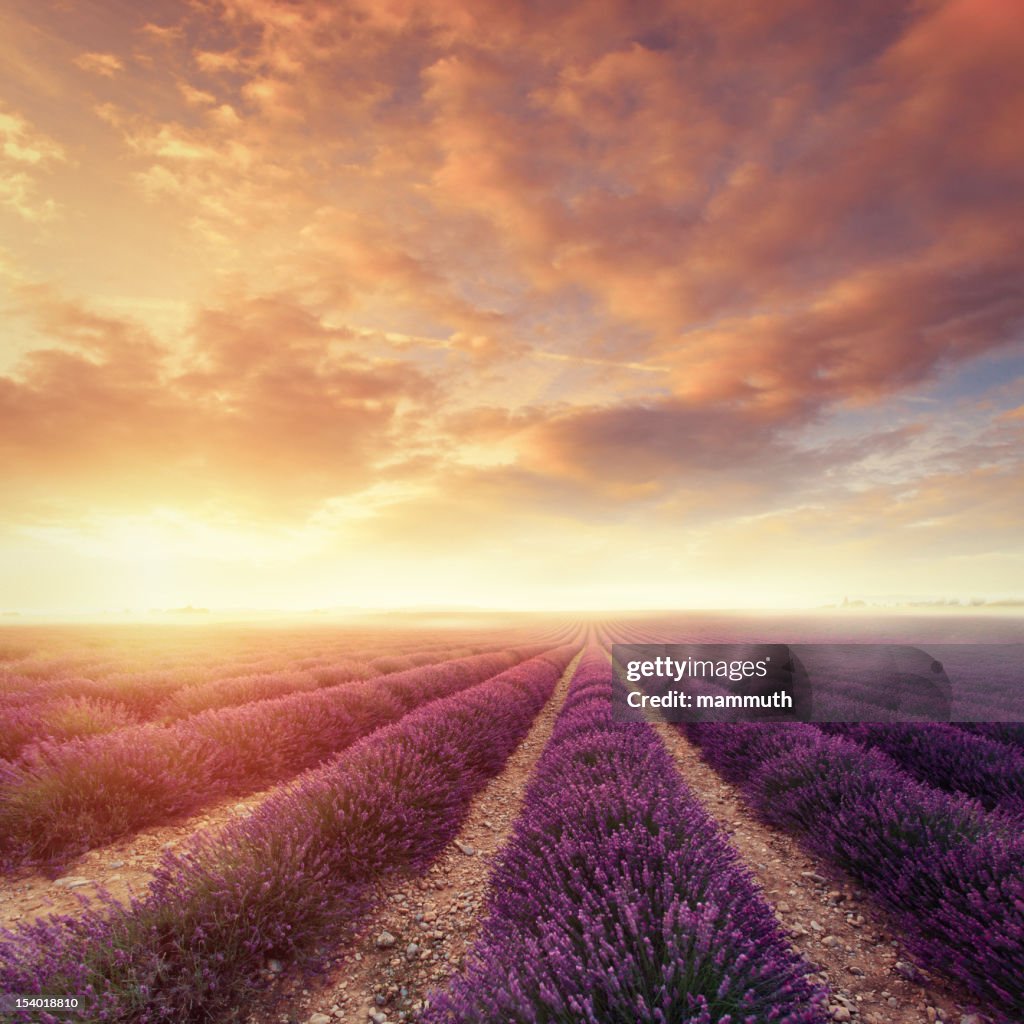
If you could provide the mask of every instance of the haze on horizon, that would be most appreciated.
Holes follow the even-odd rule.
[[[830,0],[538,3],[503,0],[398,0],[88,3],[0,0],[0,309],[0,610],[71,614],[107,608],[293,609],[435,605],[510,608],[796,607],[885,595],[992,600],[1024,597],[1024,376],[1024,7],[1016,0]]]

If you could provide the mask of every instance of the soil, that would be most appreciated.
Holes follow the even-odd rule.
[[[88,851],[65,865],[57,879],[36,871],[25,869],[0,878],[0,929],[22,922],[26,923],[51,914],[78,914],[84,903],[102,887],[119,901],[126,902],[132,897],[144,894],[165,851],[178,848],[199,830],[219,827],[233,818],[247,814],[278,787],[272,787],[243,797],[232,797],[210,807],[203,813],[177,822],[134,833],[104,846]]]
[[[492,860],[512,831],[530,775],[547,742],[581,654],[576,656],[505,769],[475,797],[460,833],[426,872],[418,876],[392,876],[377,887],[373,910],[359,924],[352,937],[334,949],[325,972],[312,978],[291,965],[268,961],[262,990],[248,1016],[249,1024],[365,1024],[394,1024],[415,1019],[434,990],[457,970],[475,940],[486,901]],[[740,792],[700,759],[697,748],[671,726],[655,725],[683,777],[725,831],[775,911],[795,950],[815,966],[817,980],[829,987],[832,1018],[857,1024],[928,1024],[935,1021],[984,1023],[965,996],[914,964],[889,916],[847,877],[801,848],[795,839],[761,822],[743,800]],[[0,879],[0,928],[55,913],[76,914],[100,885],[121,901],[144,893],[165,850],[179,846],[201,828],[215,828],[251,810],[277,787],[240,798],[231,798],[187,820],[138,833],[84,854],[69,864],[58,880],[27,871]]]
[[[529,732],[498,775],[474,799],[459,834],[424,875],[392,879],[378,888],[374,910],[362,921],[352,939],[335,950],[334,964],[325,975],[310,979],[280,964],[268,963],[267,977],[280,972],[248,1019],[250,1024],[278,1024],[282,1022],[368,1022],[392,1024],[416,1018],[431,993],[458,969],[477,935],[494,853],[505,843],[519,813],[526,784],[549,738],[580,656],[572,660]]]
[[[828,863],[806,852],[794,838],[760,821],[744,801],[738,788],[727,782],[700,758],[698,749],[675,728],[659,723],[656,727],[688,785],[722,826],[775,911],[794,948],[818,969],[817,979],[830,988],[830,1006],[834,1019],[869,1024],[925,1024],[938,1020],[960,1024],[963,1015],[971,1013],[969,1001],[952,990],[948,984],[916,966],[901,944],[899,932],[885,911],[873,904],[864,891]],[[978,1014],[972,1023],[981,1024],[986,1018]]]

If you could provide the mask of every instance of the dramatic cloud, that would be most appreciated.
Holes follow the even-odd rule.
[[[436,386],[408,362],[351,351],[348,332],[331,329],[281,297],[237,298],[231,309],[203,308],[192,327],[190,347],[174,355],[136,324],[96,314],[39,288],[23,288],[21,309],[61,346],[30,351],[10,376],[0,378],[0,452],[9,484],[4,501],[17,514],[19,501],[31,497],[33,513],[47,522],[79,511],[152,509],[177,504],[224,519],[243,514],[270,520],[308,515],[328,499],[370,486],[383,465],[407,457],[424,440],[414,435],[425,403],[436,395]]]
[[[1019,392],[1009,384],[1024,366],[1024,8],[1014,0],[785,0],[769,4],[722,0],[550,4],[432,0],[223,0],[209,5],[163,0],[144,9],[56,4],[13,14],[0,83],[0,216],[6,226],[3,308],[11,330],[0,359],[0,500],[12,529],[62,537],[113,535],[116,516],[175,524],[175,544],[212,524],[349,569],[400,550],[391,583],[422,596],[445,550],[458,585],[493,595],[502,572],[522,571],[523,588],[558,572],[578,573],[580,592],[619,569],[584,566],[602,544],[615,544],[651,573],[661,557],[732,568],[737,604],[744,582],[735,560],[769,535],[809,565],[800,595],[828,595],[844,572],[877,565],[880,593],[905,579],[929,593],[963,573],[965,591],[1002,594],[1013,587],[984,559],[1022,554],[1008,522],[1019,491]],[[947,567],[932,575],[914,567],[931,550]]]

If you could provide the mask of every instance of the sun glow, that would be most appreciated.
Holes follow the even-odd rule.
[[[418,603],[546,607],[822,604],[854,596],[1020,600],[1024,431],[1020,217],[1024,24],[1019,6],[976,0],[911,5],[901,19],[864,7],[704,5],[682,33],[658,5],[581,4],[536,16],[474,4],[288,6],[240,1],[229,6],[19,6],[6,13],[0,72],[0,300],[5,316],[0,351],[0,610],[62,612],[181,606],[299,608]],[[708,41],[707,60],[692,49],[693,33]]]

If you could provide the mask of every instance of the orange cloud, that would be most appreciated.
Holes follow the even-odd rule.
[[[228,0],[109,14],[101,50],[70,9],[41,14],[33,45],[52,75],[12,65],[20,107],[0,109],[0,212],[10,230],[14,339],[0,371],[0,456],[12,515],[73,519],[75,507],[144,515],[148,507],[186,507],[198,516],[286,523],[332,522],[339,499],[383,487],[388,496],[359,527],[387,544],[402,530],[493,545],[507,521],[540,533],[655,518],[650,544],[676,544],[679,522],[782,515],[821,524],[834,507],[839,530],[859,538],[874,513],[899,536],[915,522],[949,522],[966,536],[973,514],[944,493],[949,464],[984,458],[982,522],[1005,515],[995,495],[1019,468],[1008,456],[1020,396],[998,391],[986,375],[1024,339],[1024,12],[1014,0],[783,0],[771,4],[609,0],[552,7],[514,0],[357,0],[348,4]],[[940,423],[945,403],[970,422],[970,437]]]
[[[32,125],[23,114],[9,109],[0,102],[0,207],[7,207],[24,220],[37,222],[51,220],[57,215],[59,207],[53,198],[40,196],[40,185],[47,171],[67,160],[66,150],[61,144]]]
[[[77,67],[84,71],[105,77],[111,78],[124,69],[123,61],[114,54],[99,52],[85,52],[76,57],[74,62]]]
[[[305,515],[329,498],[371,485],[379,465],[410,454],[418,416],[436,387],[410,364],[340,350],[326,354],[323,342],[349,339],[275,297],[240,300],[233,309],[204,309],[193,327],[193,345],[183,362],[136,325],[95,313],[39,289],[24,289],[23,308],[61,347],[35,349],[24,358],[16,373],[0,378],[0,456],[8,485],[6,503],[46,517],[94,508],[139,509],[175,504],[229,516],[245,509],[268,521]]]

